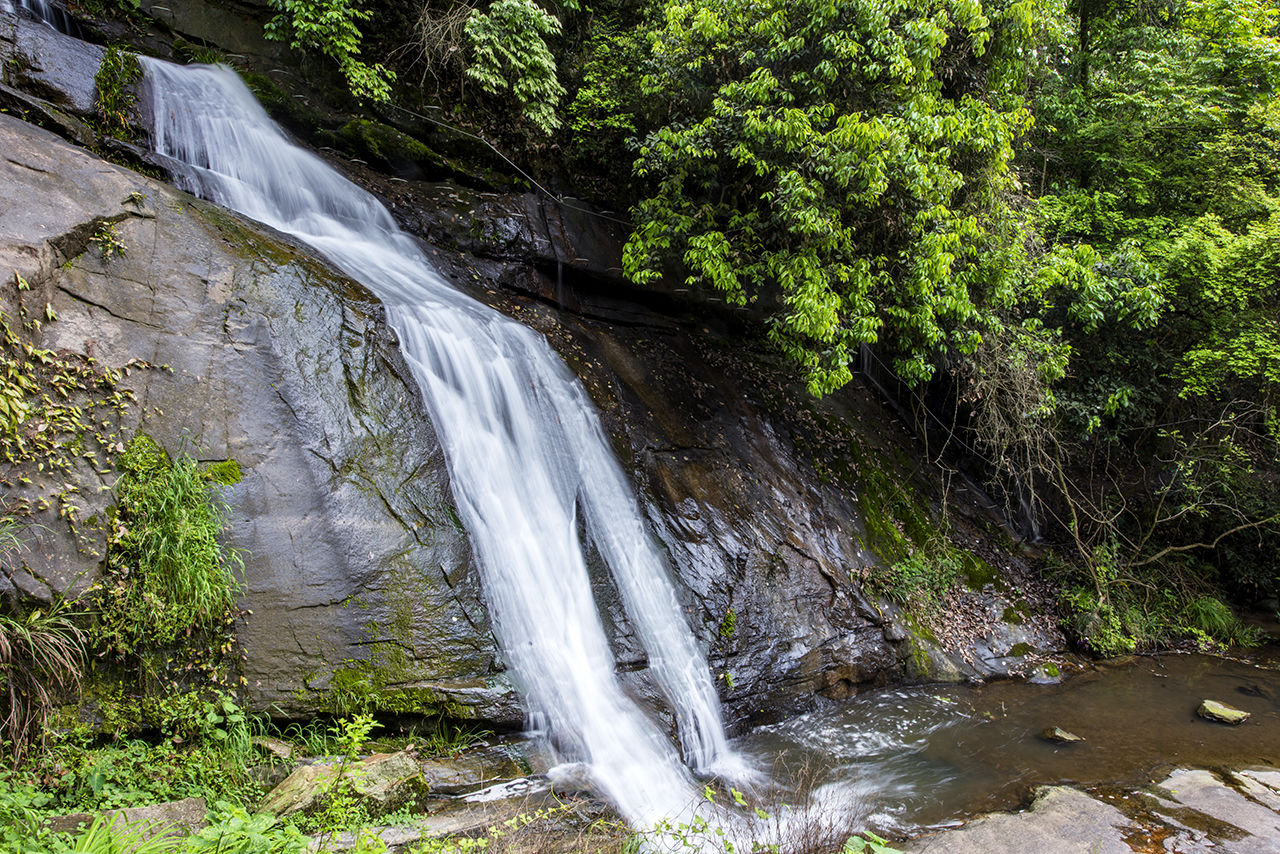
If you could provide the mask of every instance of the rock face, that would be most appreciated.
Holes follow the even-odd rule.
[[[140,401],[124,431],[146,430],[172,452],[185,447],[205,461],[236,459],[245,479],[230,489],[231,545],[245,550],[245,672],[253,706],[295,716],[357,700],[387,711],[438,711],[514,727],[523,717],[492,640],[467,541],[451,508],[444,461],[377,301],[288,242],[219,209],[84,154],[27,125],[5,117],[0,125],[0,274],[18,270],[61,319],[39,332],[40,345],[88,355],[116,368],[138,358],[173,370],[136,372],[127,380]],[[903,677],[957,679],[1029,670],[1027,655],[1059,651],[1065,644],[1050,620],[1034,620],[1035,596],[1016,578],[1017,560],[987,550],[980,496],[946,488],[924,463],[909,431],[864,382],[819,404],[808,398],[773,354],[754,345],[753,318],[667,290],[638,291],[617,278],[622,234],[611,220],[527,194],[480,193],[445,184],[389,180],[350,162],[341,166],[384,197],[404,226],[431,242],[442,273],[472,294],[544,332],[585,384],[641,497],[735,724],[766,718]],[[947,604],[972,615],[972,632],[928,641],[891,605],[862,592],[905,525],[929,529],[948,506],[959,536],[993,565]],[[93,50],[63,37],[29,35],[27,26],[0,12],[0,56],[22,103],[65,137],[93,136],[74,116],[92,108]],[[11,585],[27,597],[83,586],[96,569],[95,542],[77,542],[52,517]],[[249,53],[270,53],[250,31],[262,22],[231,5],[172,0],[153,6],[175,30]],[[627,687],[661,705],[644,676],[647,662],[605,572],[599,571],[596,589]],[[88,240],[103,222],[114,223],[127,252],[106,260]],[[106,493],[85,499],[84,517],[105,517]],[[69,51],[67,79],[59,77],[60,51]]]
[[[504,685],[471,565],[469,547],[452,511],[441,454],[379,305],[368,293],[307,258],[297,248],[213,206],[81,152],[31,126],[0,115],[0,180],[6,188],[0,225],[0,269],[10,271],[5,291],[11,318],[14,270],[33,286],[25,299],[58,315],[38,333],[41,346],[85,354],[118,369],[139,358],[170,369],[135,371],[127,381],[139,401],[122,433],[144,430],[172,453],[183,449],[205,461],[235,459],[244,479],[229,489],[231,545],[244,550],[246,609],[239,637],[249,653],[244,670],[254,705],[290,714],[311,711],[336,693],[397,692],[406,707],[440,708],[513,725],[522,720],[518,704]],[[75,548],[55,515],[29,530],[34,545],[11,584],[37,599],[93,576],[98,557]],[[111,222],[125,253],[107,260],[90,241],[96,227]],[[86,490],[85,518],[100,514],[108,497]]]

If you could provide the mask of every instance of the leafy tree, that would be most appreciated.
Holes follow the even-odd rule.
[[[770,339],[801,366],[811,391],[820,395],[846,384],[858,345],[878,341],[889,342],[899,355],[896,368],[912,384],[932,375],[934,352],[949,345],[972,349],[976,336],[956,332],[977,319],[986,294],[999,287],[1004,272],[984,262],[984,255],[1004,237],[991,226],[1003,194],[1013,187],[1008,167],[1015,140],[1030,121],[1019,95],[1032,15],[1030,4],[960,0],[853,0],[765,0],[670,0],[651,39],[650,71],[643,80],[643,94],[671,105],[664,122],[642,140],[635,168],[654,188],[635,208],[636,227],[623,258],[626,273],[640,283],[661,276],[667,264],[682,263],[690,284],[710,284],[737,305],[764,299],[771,310]]]
[[[336,62],[354,95],[384,102],[390,98],[390,88],[396,75],[380,63],[368,64],[359,59],[363,37],[359,23],[370,20],[372,12],[353,5],[353,0],[269,0],[270,7],[278,12],[264,28],[268,39],[288,42],[292,49],[317,50]]]
[[[531,0],[494,0],[485,12],[473,10],[464,27],[473,57],[466,71],[467,76],[477,81],[486,92],[495,95],[508,90],[520,106],[525,117],[542,132],[549,133],[561,125],[556,109],[565,92],[558,79],[555,61],[545,41],[545,37],[559,35],[561,22]]]
[[[1068,367],[1044,389],[1052,409],[1032,452],[1015,437],[1005,446],[1021,449],[1038,485],[1053,488],[1049,504],[1091,580],[1071,598],[1092,615],[1084,621],[1112,652],[1117,640],[1172,631],[1151,614],[1191,611],[1189,603],[1212,601],[1211,584],[1224,584],[1255,595],[1274,595],[1280,588],[1275,556],[1280,537],[1280,445],[1277,427],[1280,273],[1275,247],[1280,206],[1279,19],[1274,0],[1195,0],[1134,2],[1058,2],[1045,23],[1030,99],[1037,121],[1022,155],[1024,183],[1040,194],[1032,211],[1034,230],[1064,278],[1030,297],[1021,308],[1053,335],[1069,355]],[[1009,408],[986,399],[984,412]]]

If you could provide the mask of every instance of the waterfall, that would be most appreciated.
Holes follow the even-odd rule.
[[[684,756],[698,772],[732,770],[736,757],[726,744],[715,687],[628,485],[584,390],[541,336],[453,289],[435,273],[418,245],[375,198],[287,139],[235,74],[223,66],[178,66],[145,58],[155,151],[172,159],[183,187],[298,238],[371,290],[383,303],[423,395],[445,453],[457,509],[473,544],[495,633],[534,724],[547,729],[562,759],[586,764],[592,783],[632,822],[641,825],[688,812],[700,791],[676,750],[651,719],[624,694],[594,601],[584,554],[583,529],[606,562],[647,654],[652,674],[675,712]]]
[[[19,9],[24,10],[32,16],[61,33],[78,37],[80,36],[80,27],[70,15],[63,9],[50,3],[46,0],[0,0],[0,11],[16,14]]]

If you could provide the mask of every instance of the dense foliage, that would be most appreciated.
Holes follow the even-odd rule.
[[[269,0],[270,7],[279,13],[268,22],[265,32],[268,38],[289,43],[291,48],[318,51],[336,63],[354,95],[380,101],[388,100],[395,74],[380,63],[369,64],[360,59],[362,35],[359,23],[369,21],[373,13],[349,0]]]
[[[650,35],[650,72],[642,79],[643,95],[670,99],[661,125],[642,139],[635,170],[655,187],[635,208],[636,225],[624,259],[628,275],[641,282],[660,276],[666,259],[682,260],[689,284],[709,284],[740,305],[761,296],[778,306],[771,314],[770,338],[801,366],[811,390],[818,395],[847,384],[858,345],[885,339],[902,355],[897,368],[912,382],[928,378],[939,346],[968,344],[963,330],[1001,274],[981,262],[993,240],[990,209],[1009,184],[1013,142],[1028,121],[1021,99],[1021,56],[1030,33],[1029,7],[1022,3],[986,8],[975,2],[912,3],[888,0],[725,3],[687,0],[666,3],[662,25]]]

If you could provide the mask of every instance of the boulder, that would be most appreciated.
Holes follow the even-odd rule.
[[[415,759],[404,751],[391,754],[376,754],[354,762],[331,765],[313,764],[300,766],[266,796],[259,808],[282,818],[296,813],[311,814],[322,809],[341,786],[349,786],[373,818],[395,811],[416,798],[426,797],[430,788]]]
[[[1251,717],[1251,713],[1240,710],[1221,702],[1210,699],[1204,699],[1196,712],[1200,717],[1213,721],[1231,725],[1239,725]]]

